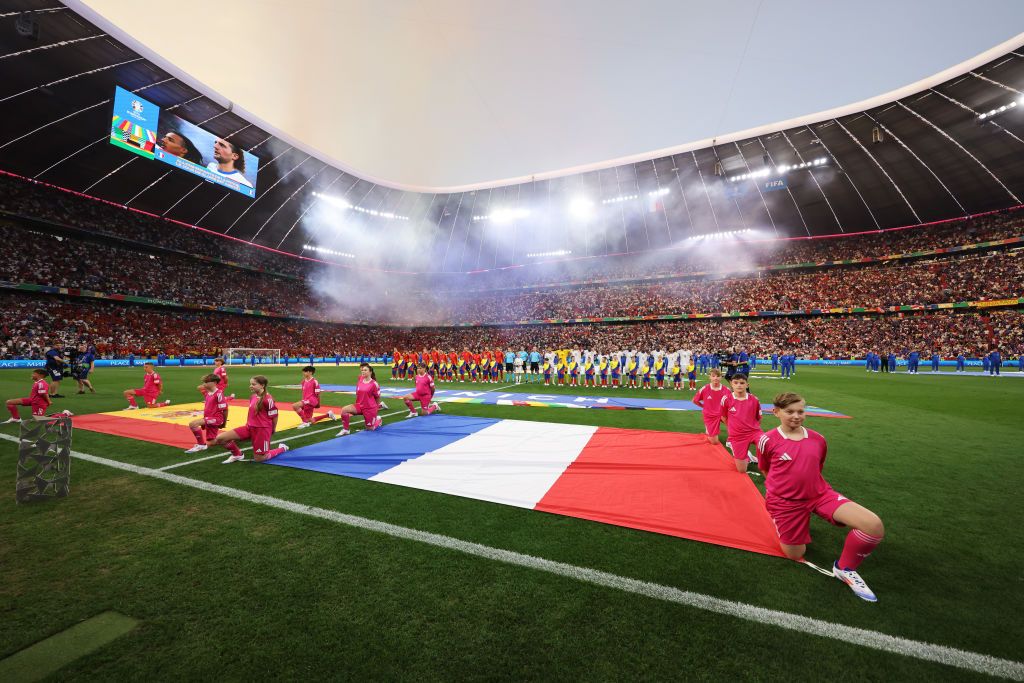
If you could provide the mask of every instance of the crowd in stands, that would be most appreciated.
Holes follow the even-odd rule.
[[[437,348],[449,350],[516,347],[581,348],[598,350],[676,348],[711,351],[743,346],[761,356],[786,350],[805,358],[863,358],[867,352],[917,350],[953,358],[960,353],[977,358],[998,347],[1006,358],[1024,353],[1024,310],[997,310],[987,314],[946,311],[882,316],[856,315],[650,322],[626,324],[582,324],[505,327],[465,327],[401,328],[329,324],[200,311],[186,312],[144,306],[56,296],[0,293],[0,308],[6,312],[0,327],[0,358],[39,358],[54,338],[69,343],[85,342],[94,345],[102,357],[151,356],[162,350],[169,355],[216,356],[225,346],[275,348],[292,355],[381,355],[393,348]]]
[[[885,256],[1024,236],[1024,211],[1015,211],[917,228],[817,239],[759,239],[732,243],[703,240],[683,240],[678,247],[638,254],[583,258],[541,263],[527,263],[515,268],[434,276],[433,288],[448,291],[518,288],[556,283],[617,279],[640,279],[703,272],[732,272],[773,265],[823,262]],[[131,240],[223,260],[237,262],[301,278],[320,268],[338,268],[270,251],[105,203],[0,174],[0,211],[74,227],[125,240]]]
[[[683,240],[677,248],[643,253],[602,257],[570,258],[525,264],[518,268],[481,271],[448,280],[453,290],[480,290],[517,288],[599,280],[635,280],[701,273],[734,272],[775,265],[825,262],[877,258],[1024,236],[1024,211],[1015,211],[923,227],[828,238],[775,240],[761,238],[754,240],[739,239],[735,242],[707,240]]]
[[[86,230],[92,233],[159,246],[192,254],[200,254],[226,261],[232,261],[302,278],[309,272],[310,262],[214,235],[135,212],[117,206],[75,195],[0,174],[0,211]]]
[[[642,316],[668,314],[763,310],[799,310],[841,307],[863,307],[872,308],[963,301],[979,301],[1024,296],[1024,252],[1009,251],[962,258],[949,258],[932,262],[896,263],[872,267],[838,268],[737,279],[676,281],[659,284],[626,284],[513,292],[465,293],[449,300],[444,319],[454,322],[482,322],[554,318]]]
[[[51,233],[0,220],[0,241],[19,247],[0,254],[0,280],[94,290],[110,294],[142,296],[177,302],[184,305],[254,309],[319,320],[409,323],[428,320],[438,323],[488,323],[547,318],[618,317],[759,310],[797,310],[842,307],[880,307],[1015,298],[1024,294],[1024,251],[997,251],[934,260],[859,267],[841,267],[729,279],[697,279],[663,282],[499,292],[470,292],[431,296],[428,288],[411,289],[395,288],[394,297],[409,304],[406,308],[418,316],[417,321],[403,320],[401,311],[387,304],[392,293],[378,292],[369,305],[356,312],[334,310],[331,297],[315,295],[305,282],[226,266],[158,250],[146,253],[122,243],[98,243]]]

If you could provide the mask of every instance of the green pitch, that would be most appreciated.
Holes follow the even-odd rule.
[[[0,659],[109,609],[140,621],[134,631],[59,670],[61,680],[229,679],[692,679],[828,678],[889,680],[984,679],[982,674],[697,609],[243,501],[81,460],[73,460],[70,498],[26,507],[14,505],[15,442],[1,441],[0,451],[0,638]],[[881,514],[888,536],[861,571],[881,601],[865,604],[841,583],[785,560],[612,526],[348,478],[251,464],[222,466],[218,458],[170,470],[181,476],[746,604],[1016,661],[1024,660],[1024,548],[1017,527],[1022,485],[1024,378],[865,375],[861,368],[800,368],[794,381],[754,380],[751,390],[766,402],[782,389],[802,392],[810,403],[851,415],[854,419],[807,418],[831,443],[824,475],[837,490]],[[699,413],[551,409],[445,404],[446,413],[694,432],[704,431]],[[177,449],[77,430],[75,451],[155,469],[193,459]],[[78,396],[67,380],[54,407],[81,414],[123,408],[122,389],[141,385],[141,369],[100,369],[92,377],[99,394]],[[841,549],[844,532],[814,518],[808,560],[829,567]],[[196,401],[199,369],[165,368],[166,396],[176,402]],[[28,370],[0,372],[0,397],[24,396],[31,384]],[[352,384],[357,370],[323,365],[316,374],[322,384]],[[296,447],[333,437],[340,423],[320,423],[288,445]],[[298,369],[260,368],[275,385],[298,383]],[[233,368],[230,389],[243,396],[249,368]],[[615,395],[679,399],[677,392],[619,391]],[[404,419],[404,406],[391,399],[389,412],[384,424]],[[271,389],[278,400],[297,400],[297,390]],[[341,406],[351,397],[326,393],[324,404]],[[545,392],[595,394],[602,390],[546,388]]]

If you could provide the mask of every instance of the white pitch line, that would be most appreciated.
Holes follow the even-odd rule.
[[[397,538],[415,541],[491,560],[548,573],[641,596],[864,647],[1016,681],[1024,681],[1024,663],[935,644],[928,643],[733,601],[520,553],[326,509],[311,506],[83,453],[71,451],[71,455],[78,459],[228,497],[383,534]],[[17,437],[0,434],[3,440],[19,442]]]
[[[158,468],[159,471],[165,471],[193,464],[220,457],[225,457],[226,451],[184,462],[174,464]],[[331,427],[308,432],[303,432],[286,438],[273,440],[273,443],[281,443],[322,433],[336,429],[336,425]],[[380,416],[382,419],[395,415],[405,411],[397,411]],[[250,446],[238,449],[242,452],[250,451],[254,447]]]

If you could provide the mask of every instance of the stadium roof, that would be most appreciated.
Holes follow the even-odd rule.
[[[75,12],[47,0],[24,0],[0,5],[0,118],[0,169],[297,254],[310,243],[360,255],[394,244],[387,267],[463,271],[523,263],[528,254],[568,251],[580,255],[643,251],[676,245],[694,235],[739,230],[795,236],[877,229],[937,220],[1017,205],[1024,196],[1024,105],[1023,34],[937,76],[860,105],[703,142],[601,168],[458,192],[416,192],[373,181],[334,162],[321,149],[258,119],[125,34],[77,2]],[[255,201],[107,144],[114,85],[120,85],[221,137],[229,137],[261,158]],[[30,9],[41,31],[37,42],[15,34],[16,11]],[[825,51],[809,49],[815,43],[828,44],[828,32],[811,24],[801,59],[821,60]],[[901,65],[907,56],[898,46],[876,45],[870,54]],[[737,126],[777,119],[778,103],[762,117],[737,118]],[[590,135],[591,114],[578,114],[573,134]],[[260,74],[246,80],[275,95],[273,79]],[[764,91],[764,86],[747,84],[755,91],[729,94],[735,104]],[[161,15],[161,30],[169,35],[179,16],[169,12]],[[774,65],[764,60],[760,82],[776,82]],[[724,55],[750,48],[723,36]],[[626,78],[620,91],[607,97],[635,98]],[[496,140],[507,135],[499,117],[491,134]],[[268,37],[252,36],[250,42],[275,41],[286,28]],[[476,154],[479,140],[453,155]],[[444,89],[422,93],[422,98],[444,98]],[[630,103],[649,113],[651,98]],[[827,89],[831,84],[810,80],[811,90]],[[719,119],[709,131],[721,126],[721,106],[710,107]],[[746,30],[747,43],[757,43],[759,33]],[[332,121],[332,113],[315,112],[314,119]],[[937,27],[935,41],[951,40]],[[1006,4],[993,4],[993,11],[1008,11]],[[305,15],[288,27],[311,20]],[[1006,108],[982,119],[979,114]]]

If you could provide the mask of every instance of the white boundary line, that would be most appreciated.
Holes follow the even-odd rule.
[[[159,471],[165,471],[201,462],[219,457],[223,458],[228,451],[225,451],[188,461],[173,464],[158,468]],[[303,432],[283,439],[272,439],[273,443],[281,443],[318,434],[337,429],[336,425],[331,427],[307,432]],[[400,410],[380,416],[382,419],[388,417],[404,412]],[[253,449],[251,445],[238,450],[245,452]]]
[[[78,459],[228,497],[337,523],[402,539],[415,541],[490,560],[545,572],[579,581],[745,620],[976,672],[1024,682],[1024,663],[939,645],[918,641],[723,599],[592,569],[554,561],[432,533],[289,501],[78,452],[72,450],[71,455]],[[0,438],[17,443],[19,438],[0,433]]]

